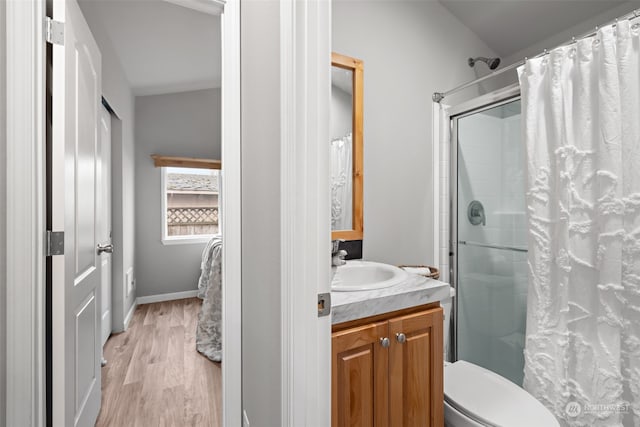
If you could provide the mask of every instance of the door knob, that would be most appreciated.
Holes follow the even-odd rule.
[[[401,344],[406,342],[406,337],[404,333],[396,333],[396,338],[399,343],[401,343]]]
[[[380,338],[380,343],[383,348],[388,348],[390,346],[390,342],[389,338],[385,337],[384,338]]]
[[[111,244],[103,244],[105,245],[98,244],[97,247],[97,254],[100,255],[103,253],[109,253],[109,254],[113,253],[113,245]]]

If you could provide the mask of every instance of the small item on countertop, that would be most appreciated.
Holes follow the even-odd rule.
[[[431,273],[430,269],[427,267],[402,267],[406,272],[419,275],[427,275]]]
[[[399,265],[398,267],[403,269],[409,273],[420,275],[432,279],[439,280],[439,272],[438,268],[430,266],[424,265]]]

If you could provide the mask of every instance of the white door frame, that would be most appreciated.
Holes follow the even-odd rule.
[[[45,141],[45,91],[44,1],[7,1],[6,6],[6,21],[2,26],[6,29],[7,53],[7,121],[7,190],[7,231],[6,276],[7,296],[7,386],[6,425],[43,427],[45,415],[45,380],[44,305],[45,261],[44,253],[45,221],[44,153]]]
[[[241,295],[242,273],[241,222],[241,173],[240,68],[240,0],[164,0],[171,3],[213,15],[219,15],[221,22],[222,73],[221,80],[221,130],[222,134],[221,155],[223,161],[221,188],[224,199],[221,208],[222,227],[221,231],[224,241],[222,252],[222,361],[222,401],[223,409],[222,426],[242,426],[242,329],[241,325],[242,313]]]
[[[281,355],[281,406],[282,426],[330,426],[331,412],[331,316],[317,318],[317,293],[330,292],[330,240],[329,130],[331,39],[331,2],[327,0],[280,0],[281,127],[282,131],[281,152],[281,332],[282,340]]]
[[[45,0],[17,0],[6,3],[7,76],[7,225],[7,290],[7,418],[6,425],[41,427],[45,422],[44,332],[45,240],[45,183],[44,179],[45,157],[45,51],[44,32]],[[223,48],[222,93],[222,150],[226,166],[222,183],[226,201],[222,209],[225,244],[223,251],[223,279],[228,285],[223,293],[223,359],[223,426],[241,426],[241,285],[240,102],[240,50],[239,0],[228,1],[211,0],[225,10],[221,15]],[[203,1],[192,0],[200,8]]]
[[[242,313],[241,287],[242,283],[241,210],[241,180],[240,61],[240,0],[231,0],[227,2],[217,0],[218,4],[224,5],[224,11],[221,15],[222,45],[222,82],[221,86],[222,118],[222,137],[221,152],[224,163],[222,171],[222,192],[224,199],[221,209],[223,243],[222,260],[222,279],[223,283],[222,292],[222,345],[223,426],[242,426],[242,329],[241,325]],[[193,1],[198,4],[198,0]]]

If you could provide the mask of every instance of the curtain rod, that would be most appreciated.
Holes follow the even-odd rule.
[[[524,59],[502,68],[484,76],[468,82],[449,90],[445,92],[434,92],[431,99],[435,102],[440,103],[445,97],[496,76],[525,64],[528,59],[526,56]],[[554,49],[575,43],[577,40],[586,38],[597,34],[600,27],[596,26],[594,30],[582,34],[556,46]],[[640,17],[640,8],[634,10],[631,12],[606,23],[602,27],[610,25],[615,26],[619,20],[632,19]],[[537,58],[548,54],[548,50],[544,48],[544,51],[531,58]]]

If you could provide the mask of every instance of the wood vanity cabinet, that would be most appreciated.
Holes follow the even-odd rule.
[[[443,404],[443,309],[436,305],[428,305],[344,323],[333,326],[332,341],[332,427],[351,426],[401,427],[421,426],[442,427],[444,423]]]

